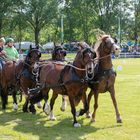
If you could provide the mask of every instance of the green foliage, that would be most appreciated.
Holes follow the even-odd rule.
[[[99,29],[104,32],[113,36],[117,36],[118,32],[118,19],[121,18],[121,36],[123,40],[133,39],[134,40],[136,36],[140,35],[139,25],[140,27],[140,9],[140,5],[139,1],[129,0],[69,0],[26,0],[1,0],[0,11],[0,34],[7,36],[12,36],[18,41],[27,40],[31,40],[36,42],[36,44],[40,43],[44,43],[50,41],[61,42],[61,26],[60,21],[63,14],[64,21],[64,42],[79,40],[85,41],[89,43],[93,43],[96,39],[96,30]]]

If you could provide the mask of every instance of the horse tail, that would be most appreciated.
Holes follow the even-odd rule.
[[[43,92],[38,92],[40,93],[35,93],[34,95],[30,95],[29,99],[30,103],[34,104],[40,102],[44,97],[42,93]]]

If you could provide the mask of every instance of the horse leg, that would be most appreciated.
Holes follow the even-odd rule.
[[[2,87],[1,91],[1,95],[2,105],[2,109],[4,109],[5,111],[6,107],[6,106],[8,102],[8,93],[7,89],[3,89]]]
[[[88,111],[86,113],[86,118],[91,118],[91,115],[89,111],[91,98],[93,95],[93,91],[91,90],[88,96]]]
[[[23,106],[23,110],[22,108],[23,112],[28,112],[28,100],[26,100]]]
[[[42,104],[43,103],[39,102],[36,104],[38,108],[42,108]]]
[[[23,101],[22,100],[22,92],[23,91],[19,90],[19,102]]]
[[[118,123],[122,123],[122,119],[119,112],[117,103],[115,95],[115,91],[114,86],[113,87],[109,89],[109,90],[113,104],[115,109],[116,115],[117,124]]]
[[[46,93],[44,97],[45,102],[43,106],[43,110],[47,116],[48,115],[50,114],[50,106],[48,102],[49,95],[49,91],[47,92]]]
[[[25,95],[25,102],[22,109],[24,113],[25,112],[28,112],[28,106],[29,100],[28,99],[28,95],[24,93]]]
[[[94,95],[94,102],[95,100],[94,107],[94,111],[92,115],[91,122],[95,122],[96,121],[95,117],[96,115],[96,111],[98,107],[98,97],[99,93],[97,92],[95,92]]]
[[[34,104],[31,103],[29,106],[29,111],[33,113],[31,114],[36,114],[36,110]]]
[[[12,94],[13,100],[13,109],[16,110],[18,109],[18,107],[16,95],[16,91],[15,88]]]
[[[61,111],[65,111],[67,104],[66,100],[66,96],[64,94],[62,97],[62,104],[60,108]]]
[[[73,116],[74,121],[73,122],[73,126],[76,127],[81,127],[81,125],[77,122],[76,115],[76,110],[74,102],[74,99],[73,98],[75,97],[69,96],[69,100],[71,107],[71,112]]]
[[[30,98],[28,93],[28,89],[25,87],[23,87],[23,91],[25,92],[23,92],[25,96],[25,102],[23,106],[23,112],[28,112],[28,110],[29,98]],[[34,115],[36,112],[36,111],[34,106],[35,105],[31,103],[29,107],[29,111],[33,113]]]
[[[88,106],[86,93],[84,93],[82,97],[82,101],[84,106],[84,109],[80,109],[80,110],[76,112],[76,116],[80,116],[87,112],[89,108]]]
[[[55,101],[58,96],[57,92],[56,94],[54,93],[53,93],[50,103],[50,120],[56,120],[56,119],[53,113],[53,108]]]

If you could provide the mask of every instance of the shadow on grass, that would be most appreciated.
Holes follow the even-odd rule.
[[[63,140],[63,139],[72,140],[80,140],[85,138],[86,140],[86,135],[92,133],[96,132],[98,130],[102,129],[106,129],[115,127],[119,127],[119,125],[109,126],[110,127],[97,128],[89,124],[85,125],[80,128],[74,128],[72,125],[72,117],[70,118],[61,118],[60,120],[54,121],[50,121],[46,116],[41,114],[33,115],[28,113],[16,112],[4,112],[0,114],[0,125],[2,126],[6,126],[14,123],[13,130],[19,132],[23,133],[28,135],[29,133],[35,136],[39,137],[39,140],[54,140],[58,139]],[[83,123],[83,119],[80,119],[79,121],[82,125]],[[61,117],[60,115],[59,117]]]

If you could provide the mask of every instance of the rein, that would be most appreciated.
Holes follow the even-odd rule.
[[[112,55],[111,54],[98,58],[93,59],[93,61],[100,60],[101,60],[110,56]]]
[[[87,69],[83,69],[75,66],[71,64],[67,64],[61,63],[53,62],[51,63],[61,65],[65,66],[69,66],[77,70],[81,71],[85,71]],[[48,63],[46,61],[46,63],[39,66],[40,67],[41,67],[46,64]]]
[[[32,66],[30,65],[24,61],[23,62],[23,63],[30,67]]]

